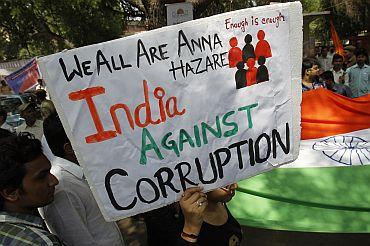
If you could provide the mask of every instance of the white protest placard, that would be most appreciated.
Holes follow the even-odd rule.
[[[52,97],[92,191],[106,220],[112,221],[164,206],[178,200],[185,189],[199,184],[208,191],[267,171],[296,159],[298,155],[300,134],[300,103],[301,97],[300,76],[302,53],[302,11],[300,2],[294,2],[241,10],[163,28],[116,40],[62,52],[39,59],[39,65]]]

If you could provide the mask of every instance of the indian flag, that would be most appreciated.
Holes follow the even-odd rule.
[[[300,153],[298,159],[293,163],[285,165],[270,172],[239,182],[239,189],[234,198],[228,205],[232,213],[245,228],[251,233],[258,231],[256,235],[247,235],[253,238],[266,229],[272,229],[275,234],[264,235],[267,241],[274,235],[276,240],[277,234],[297,232],[296,237],[308,232],[321,232],[312,234],[309,238],[313,240],[318,235],[337,233],[370,233],[370,144],[370,94],[356,99],[347,98],[324,89],[319,89],[303,93],[302,98],[302,129]],[[251,243],[248,245],[301,245],[299,244],[283,244],[287,241],[267,244],[261,244],[262,239],[256,244]],[[312,241],[312,245],[319,245]],[[359,245],[354,242],[350,245]]]
[[[302,104],[302,131],[300,153],[298,159],[293,163],[283,166],[284,167],[308,167],[343,166],[366,165],[370,164],[370,94],[363,97],[352,99],[336,94],[324,89],[319,89],[303,93]]]

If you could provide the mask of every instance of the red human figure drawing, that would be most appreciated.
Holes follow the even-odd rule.
[[[248,86],[250,86],[256,84],[257,68],[255,66],[255,59],[251,58],[250,57],[247,61],[247,66],[248,68],[246,73],[247,85]]]
[[[265,39],[264,41],[265,36],[265,32],[263,30],[259,30],[257,34],[257,37],[259,41],[257,42],[255,50],[256,59],[257,61],[260,56],[264,56],[266,58],[272,57],[271,49],[269,44]]]
[[[242,51],[238,46],[237,48],[238,42],[239,41],[235,38],[237,37],[232,37],[229,41],[230,46],[232,47],[229,51],[228,55],[229,65],[230,68],[236,67],[237,63],[240,61],[242,61]]]

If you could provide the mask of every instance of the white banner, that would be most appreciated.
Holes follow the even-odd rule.
[[[160,207],[178,200],[185,188],[197,185],[204,186],[206,191],[253,176],[294,160],[298,156],[300,133],[300,101],[301,97],[300,76],[302,53],[302,11],[300,2],[296,2],[236,11],[143,33],[137,35],[59,53],[39,59],[39,65],[64,126],[97,201],[105,218],[110,221],[130,216]]]

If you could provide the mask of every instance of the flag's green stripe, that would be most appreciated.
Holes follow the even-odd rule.
[[[268,199],[277,201],[282,202],[300,205],[312,207],[322,208],[325,209],[344,210],[348,211],[365,212],[370,212],[370,208],[353,207],[349,206],[343,206],[327,204],[311,202],[303,201],[294,199],[286,198],[279,196],[267,194],[247,189],[239,187],[238,186],[237,191],[256,196]]]

